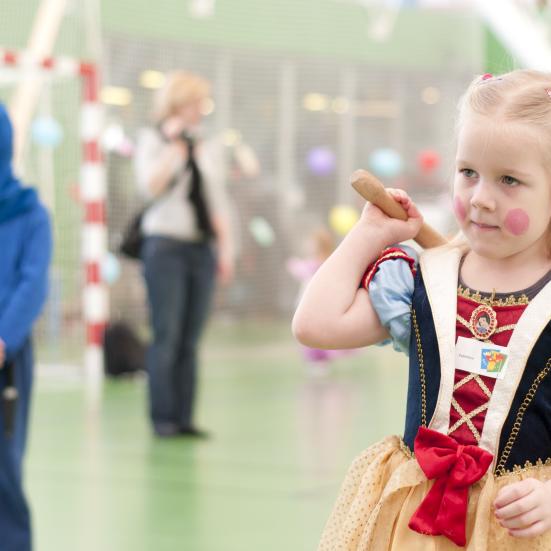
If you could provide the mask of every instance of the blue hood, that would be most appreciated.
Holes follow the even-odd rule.
[[[13,145],[13,129],[8,114],[4,105],[0,104],[0,224],[34,208],[38,204],[38,200],[35,190],[28,188],[23,188],[20,182],[14,175],[12,169]]]

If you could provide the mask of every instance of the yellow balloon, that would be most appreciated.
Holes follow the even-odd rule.
[[[329,214],[329,223],[331,228],[338,234],[342,236],[346,235],[357,221],[358,221],[359,215],[356,209],[350,206],[344,205],[339,205],[332,208]]]

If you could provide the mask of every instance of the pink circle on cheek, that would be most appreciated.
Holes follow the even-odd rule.
[[[505,218],[504,225],[507,230],[514,235],[520,235],[526,232],[528,229],[530,222],[529,216],[524,210],[520,209],[512,209],[507,213]]]
[[[454,211],[458,220],[462,221],[465,220],[466,216],[466,211],[464,206],[461,200],[458,196],[455,196],[453,201],[453,205]]]

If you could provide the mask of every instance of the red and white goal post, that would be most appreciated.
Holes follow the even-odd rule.
[[[101,277],[101,267],[107,252],[106,201],[107,194],[105,170],[100,141],[104,118],[103,107],[100,101],[100,80],[98,67],[93,63],[60,56],[37,59],[25,53],[0,47],[0,68],[4,67],[18,70],[79,79],[81,84],[80,121],[80,137],[82,149],[80,167],[79,195],[83,208],[83,218],[81,244],[83,277],[82,302],[83,321],[86,327],[86,338],[84,362],[87,372],[98,375],[102,373],[102,348],[103,334],[109,315],[109,296],[107,288]]]

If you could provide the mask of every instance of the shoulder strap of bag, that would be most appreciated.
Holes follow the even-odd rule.
[[[166,195],[175,187],[178,182],[179,172],[177,172],[170,181],[164,189],[156,196],[152,199],[145,203],[141,211],[143,215],[143,213],[151,207],[162,198]],[[156,125],[154,128],[159,134],[160,137],[163,142],[168,143],[168,141],[163,134],[161,130],[160,125]]]
[[[150,208],[162,198],[166,195],[174,188],[178,181],[178,174],[175,174],[174,176],[164,189],[156,196],[152,199],[145,203],[141,211],[144,212]]]

